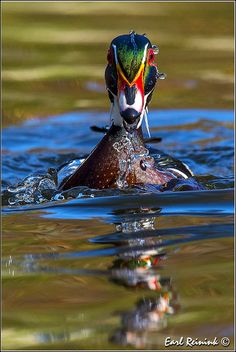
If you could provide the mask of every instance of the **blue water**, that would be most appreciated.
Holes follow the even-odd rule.
[[[233,111],[219,110],[159,110],[150,112],[149,121],[152,137],[162,137],[161,143],[149,145],[155,155],[155,147],[168,153],[188,164],[195,174],[195,179],[205,186],[205,190],[168,192],[160,193],[155,187],[131,188],[120,190],[91,190],[86,187],[78,187],[61,193],[57,191],[55,179],[59,167],[70,160],[86,157],[103,135],[90,130],[91,125],[106,126],[108,119],[107,114],[100,112],[71,113],[42,119],[32,119],[18,126],[11,126],[3,129],[3,266],[3,337],[5,346],[10,348],[14,339],[16,348],[41,349],[121,349],[125,348],[162,349],[165,336],[195,336],[203,339],[226,336],[233,340],[233,186],[233,160],[234,152]]]

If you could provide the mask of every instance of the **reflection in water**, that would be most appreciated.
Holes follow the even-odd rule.
[[[138,211],[133,209],[126,210],[123,214],[123,221],[119,223],[115,223],[116,230],[115,234],[101,236],[92,239],[96,246],[99,244],[110,244],[114,249],[114,259],[111,265],[105,271],[83,269],[83,270],[58,266],[44,266],[43,259],[56,261],[63,257],[63,253],[31,254],[26,255],[20,260],[10,256],[5,264],[7,274],[14,277],[18,269],[26,273],[66,273],[70,275],[86,275],[105,276],[109,280],[114,283],[142,293],[143,297],[138,299],[134,307],[126,311],[118,312],[113,313],[120,316],[120,325],[108,338],[110,343],[121,346],[133,346],[137,348],[146,347],[147,343],[146,338],[148,332],[158,331],[166,327],[168,322],[168,317],[175,313],[179,309],[178,296],[173,286],[171,277],[162,277],[161,270],[167,259],[167,255],[163,246],[162,238],[155,228],[155,221],[161,210],[157,208],[151,210],[147,208],[142,208]],[[71,331],[66,326],[58,331],[43,331],[35,333],[31,337],[33,344],[41,343],[48,344],[65,341],[64,342],[76,340],[90,333],[90,326],[84,326],[77,331]],[[76,252],[69,252],[66,257],[69,259],[73,257]]]
[[[121,203],[113,212],[113,222],[116,232],[109,234],[90,238],[89,242],[94,245],[90,250],[86,250],[62,252],[51,249],[50,253],[31,253],[20,258],[16,256],[10,256],[5,262],[6,275],[13,277],[20,273],[52,274],[57,275],[67,274],[71,278],[80,278],[84,276],[89,280],[89,276],[103,277],[116,285],[121,286],[138,297],[131,307],[124,311],[112,311],[117,318],[118,324],[106,337],[107,341],[115,346],[146,348],[163,344],[163,337],[160,332],[167,327],[170,319],[180,308],[179,300],[173,277],[162,275],[162,269],[167,265],[170,252],[166,250],[170,246],[206,239],[232,236],[232,225],[226,223],[197,226],[191,226],[161,229],[157,229],[157,220],[163,213],[163,209],[156,207],[156,202],[152,209],[142,207],[138,211],[134,205],[129,203],[129,207],[122,210]],[[27,339],[32,346],[38,344],[69,343],[83,339],[88,339],[96,333],[98,326],[94,328],[86,314],[81,323],[76,322],[76,326],[71,327],[63,321],[62,326],[41,328],[36,332],[29,332]],[[93,257],[112,256],[113,260],[105,269],[87,267],[79,268],[81,262],[76,260]],[[81,309],[81,305],[77,305],[78,313]],[[229,205],[224,212],[229,213]]]
[[[167,292],[155,298],[150,298],[146,297],[137,302],[136,306],[132,310],[125,312],[121,314],[121,328],[115,331],[114,335],[111,337],[111,341],[124,346],[131,345],[137,348],[141,348],[146,347],[147,343],[146,335],[148,331],[159,331],[167,326],[167,316],[174,313],[173,303],[172,298],[170,293]]]
[[[133,346],[137,348],[144,348],[147,344],[146,334],[150,331],[159,331],[167,326],[167,317],[176,312],[179,307],[177,294],[175,291],[170,277],[162,277],[159,273],[163,261],[167,259],[166,253],[161,245],[162,241],[161,237],[156,238],[152,237],[139,237],[139,232],[154,230],[154,225],[155,217],[145,217],[139,220],[124,222],[117,226],[117,230],[125,234],[136,233],[135,239],[130,239],[124,240],[119,245],[127,245],[132,249],[129,251],[118,255],[114,261],[111,270],[112,281],[130,288],[144,289],[144,297],[136,303],[135,307],[130,310],[120,313],[121,321],[119,327],[110,338],[110,341],[123,346]],[[148,294],[148,290],[155,292],[154,296]],[[139,251],[132,251],[133,248],[139,248]],[[142,212],[149,213],[148,209]]]

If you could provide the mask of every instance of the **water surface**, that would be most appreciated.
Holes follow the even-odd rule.
[[[170,336],[177,338],[189,336],[200,339],[226,336],[233,340],[233,111],[226,110],[153,110],[149,118],[152,136],[162,138],[162,143],[149,145],[154,155],[156,147],[175,156],[188,164],[196,176],[196,180],[205,186],[206,190],[194,191],[159,192],[154,188],[97,191],[79,187],[62,194],[57,191],[54,182],[56,169],[69,160],[86,156],[103,135],[90,130],[91,125],[106,126],[109,114],[93,112],[70,113],[45,119],[34,119],[17,126],[9,126],[3,130],[3,200],[5,205],[3,216],[3,345],[4,349],[156,349],[163,350],[165,337]],[[228,348],[233,349],[232,342]]]

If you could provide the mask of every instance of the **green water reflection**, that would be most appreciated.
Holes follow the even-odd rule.
[[[90,227],[86,221],[43,219],[36,211],[33,215],[25,214],[12,215],[4,221],[4,257],[9,259],[8,264],[4,266],[4,279],[3,300],[4,325],[3,336],[5,349],[90,349],[139,348],[153,348],[163,350],[164,341],[167,335],[177,339],[184,335],[201,338],[226,335],[232,338],[233,302],[233,286],[232,239],[222,238],[201,241],[200,245],[193,242],[181,246],[181,250],[177,251],[177,246],[170,246],[167,250],[171,255],[157,267],[156,275],[171,282],[171,288],[164,292],[177,294],[177,304],[180,308],[174,308],[174,313],[165,317],[164,326],[159,330],[155,323],[153,328],[136,331],[131,323],[130,331],[122,330],[121,315],[129,316],[141,300],[156,299],[158,291],[152,287],[152,277],[144,284],[138,286],[115,280],[110,280],[107,269],[118,268],[116,257],[101,257],[60,260],[41,259],[35,273],[32,269],[26,274],[27,268],[24,263],[16,265],[10,260],[26,254],[58,252],[83,251],[96,248],[96,244],[89,243],[87,239],[112,232],[114,224],[106,224],[100,219],[90,220]],[[225,224],[227,217],[221,218],[184,215],[178,217],[178,225],[186,226],[210,224]],[[155,220],[154,226],[163,229],[173,222],[176,226],[175,216],[171,217],[168,223],[161,217]],[[126,333],[130,343],[122,345],[120,339],[111,339],[120,330]],[[63,273],[63,268],[84,270],[84,274]],[[55,274],[44,272],[43,266],[56,270]],[[148,279],[150,268],[145,273],[145,280]],[[134,270],[135,265],[132,261],[130,268]],[[165,235],[157,240],[165,239]],[[123,282],[128,278],[125,274]],[[121,263],[123,268],[128,266]],[[19,268],[23,265],[23,271]]]
[[[108,109],[108,100],[106,96],[103,74],[106,63],[106,54],[109,43],[115,36],[133,29],[140,33],[147,33],[153,43],[158,44],[160,48],[158,59],[159,69],[167,74],[168,78],[160,83],[160,87],[155,93],[151,106],[162,108],[233,108],[233,3],[95,3],[28,3],[3,3],[3,121],[5,125],[36,116],[43,116],[81,109]]]

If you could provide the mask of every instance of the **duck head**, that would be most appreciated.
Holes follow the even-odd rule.
[[[112,40],[108,52],[107,57],[108,63],[105,72],[105,77],[108,94],[112,104],[111,118],[114,125],[120,126],[124,126],[127,131],[131,131],[141,126],[142,120],[147,106],[151,99],[152,94],[158,78],[164,78],[164,74],[160,74],[154,61],[158,48],[152,44],[146,36],[137,34],[132,30],[128,35],[121,35]]]

